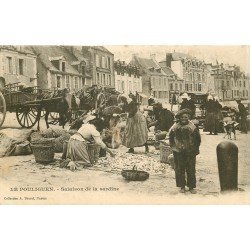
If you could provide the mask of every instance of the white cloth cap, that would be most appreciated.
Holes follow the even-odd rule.
[[[184,93],[181,97],[181,98],[185,98],[188,99],[189,97],[187,93]]]
[[[84,123],[88,123],[90,121],[95,119],[96,117],[92,115],[87,115],[85,119],[84,118]]]

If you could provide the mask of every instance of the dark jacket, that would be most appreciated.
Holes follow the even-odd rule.
[[[174,123],[174,116],[172,112],[166,109],[161,109],[160,111],[159,109],[157,116],[156,114],[156,119],[157,121],[155,125],[155,130],[168,131]]]
[[[183,100],[182,104],[181,102],[180,110],[185,109],[189,109],[191,112],[191,116],[193,117],[195,116],[195,112],[196,108],[195,103],[194,104],[193,100],[189,99],[191,100]]]
[[[187,125],[183,125],[179,123],[174,124],[171,128],[170,130],[169,137],[169,142],[171,147],[173,151],[178,152],[188,152],[196,154],[196,155],[199,154],[199,148],[201,141],[199,130],[193,123],[189,122]]]

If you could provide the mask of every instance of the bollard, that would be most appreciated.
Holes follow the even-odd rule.
[[[234,191],[238,190],[238,149],[237,145],[232,142],[225,141],[218,144],[216,149],[217,153],[217,158],[219,174],[220,186],[222,192],[225,191]]]

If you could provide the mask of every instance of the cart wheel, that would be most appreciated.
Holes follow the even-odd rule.
[[[16,113],[17,120],[18,122],[22,127],[29,128],[33,127],[36,123],[38,119],[37,110],[35,112],[35,108],[25,107],[19,107],[21,108],[17,108]]]
[[[1,127],[5,119],[6,113],[6,104],[5,99],[2,93],[0,91],[0,127]]]
[[[59,118],[59,113],[55,112],[50,112],[49,116],[54,120],[58,120]]]
[[[37,116],[37,109],[36,108],[32,108],[32,111],[31,112],[35,115],[33,116]],[[45,109],[42,109],[41,112],[41,118],[45,116],[46,112]]]
[[[104,95],[105,94],[102,93],[98,94],[96,104],[96,108],[95,106],[96,109],[105,104],[106,100]]]

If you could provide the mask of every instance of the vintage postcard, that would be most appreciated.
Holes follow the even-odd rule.
[[[0,204],[32,205],[41,204],[250,204],[250,154],[249,150],[250,126],[250,47],[246,45],[242,46],[210,46],[188,45],[136,46],[128,45],[110,46],[30,45],[24,46],[0,45]]]

